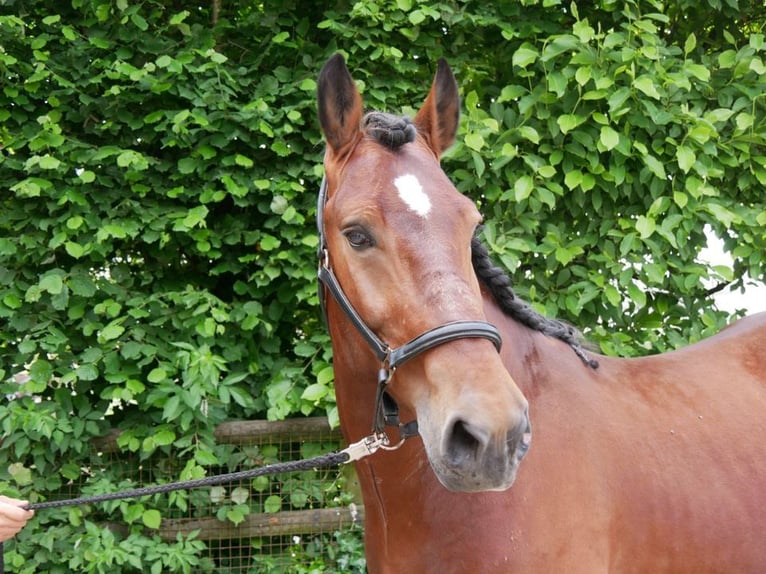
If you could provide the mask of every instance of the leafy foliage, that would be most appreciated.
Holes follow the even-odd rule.
[[[667,41],[663,29],[670,24],[660,5],[628,3],[608,15],[614,21],[608,29],[578,13],[576,4],[562,17],[560,32],[537,38],[523,38],[496,68],[491,83],[467,93],[468,122],[464,145],[473,159],[484,204],[491,210],[488,239],[501,258],[522,277],[519,289],[548,314],[560,314],[586,328],[608,353],[629,354],[650,350],[666,350],[713,333],[729,319],[715,308],[709,283],[741,285],[746,272],[753,277],[764,277],[763,186],[766,182],[764,104],[763,34],[753,34],[746,45],[738,47],[730,34],[718,53],[701,52],[692,33],[678,45]],[[706,225],[722,238],[737,260],[734,269],[710,268],[696,259],[706,240],[703,230]]]
[[[72,0],[68,3],[10,0],[14,15],[0,15],[0,376],[5,399],[1,404],[0,489],[44,499],[80,476],[83,468],[100,469],[84,490],[100,491],[120,487],[120,475],[92,453],[91,440],[121,427],[120,446],[153,467],[171,454],[182,461],[182,479],[230,463],[231,450],[214,443],[212,429],[223,420],[266,416],[273,419],[325,411],[336,421],[328,339],[316,308],[314,204],[321,171],[322,142],[314,118],[315,75],[329,54],[342,49],[370,107],[409,112],[424,96],[437,58],[444,55],[458,74],[465,110],[458,144],[445,157],[445,168],[460,189],[476,199],[486,216],[486,241],[516,279],[518,292],[547,314],[561,316],[580,326],[607,352],[627,355],[666,350],[709,335],[729,319],[712,304],[710,282],[741,285],[746,275],[763,280],[766,243],[763,189],[766,184],[766,74],[762,2],[663,2],[655,0],[569,4],[554,0],[488,3],[469,0],[320,3],[292,0],[281,3],[224,2],[190,8],[174,2]],[[159,520],[190,503],[180,496],[136,505],[121,503],[113,508],[129,527],[125,537],[94,527],[94,508],[41,513],[34,528],[24,532],[7,558],[16,571],[143,571],[141,563],[172,571],[211,570],[198,539],[162,543],[151,535]],[[735,259],[734,268],[711,268],[698,260],[706,225],[722,238]],[[221,518],[241,520],[240,493],[232,496]],[[270,501],[268,511],[290,503],[282,499]]]

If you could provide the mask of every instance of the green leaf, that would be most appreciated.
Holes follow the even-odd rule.
[[[84,255],[85,250],[83,246],[78,243],[71,241],[67,241],[64,246],[67,253],[73,258],[78,259]]]
[[[39,197],[42,189],[39,183],[30,178],[28,178],[11,186],[11,191],[16,192],[21,197],[26,197],[30,198],[35,197]]]
[[[241,508],[238,507],[234,508],[229,508],[226,513],[226,518],[230,521],[235,525],[239,524],[245,520],[246,515]]]
[[[17,309],[21,308],[22,304],[21,298],[14,294],[8,294],[3,297],[2,301],[4,305],[11,309]]]
[[[673,196],[674,202],[682,209],[687,205],[688,201],[688,197],[684,192],[674,191]]]
[[[301,81],[300,85],[300,89],[305,92],[315,93],[317,89],[317,85],[316,81],[312,78],[306,78]],[[296,121],[296,119],[291,119],[291,121]]]
[[[722,205],[715,203],[708,203],[703,207],[728,229],[736,222],[737,223],[741,222],[741,217]]]
[[[197,161],[192,158],[183,158],[178,161],[177,165],[179,173],[185,174],[189,174],[195,171],[197,165]]]
[[[684,71],[688,73],[696,78],[701,81],[706,82],[710,79],[710,70],[705,66],[699,64],[695,64],[687,62],[683,66]]]
[[[426,18],[426,17],[422,10],[415,10],[410,12],[408,16],[410,23],[416,26],[422,23]]]
[[[593,39],[595,35],[595,31],[592,26],[589,25],[587,18],[586,19],[575,22],[572,29],[574,33],[583,44],[587,44],[589,42]],[[571,6],[576,6],[573,2]]]
[[[578,49],[580,47],[580,43],[578,39],[571,35],[557,35],[544,48],[542,56],[542,60],[546,62],[553,59],[566,52]]]
[[[646,306],[646,295],[644,291],[638,287],[635,283],[631,283],[628,287],[628,292],[630,297],[636,305],[637,307],[642,308]]]
[[[142,517],[142,521],[145,526],[152,529],[159,529],[162,521],[161,514],[158,510],[154,509],[148,509],[143,512]]]
[[[235,403],[243,407],[248,408],[253,408],[254,400],[252,396],[249,392],[242,390],[237,387],[231,386],[233,387],[228,387],[231,396]]]
[[[640,235],[643,240],[651,236],[654,232],[656,228],[656,223],[654,219],[644,216],[638,216],[635,226]]]
[[[660,99],[661,97],[654,82],[654,77],[647,75],[643,75],[636,78],[633,83],[634,87],[642,92],[646,95],[655,99]]]
[[[213,504],[218,505],[222,504],[226,499],[226,489],[222,486],[214,486],[211,487],[209,496],[210,500]]]
[[[174,26],[182,23],[191,13],[187,10],[183,10],[170,17],[169,24]]]
[[[583,173],[578,170],[573,170],[566,173],[565,178],[565,184],[568,189],[572,190],[579,186],[583,180]]]
[[[116,339],[124,333],[125,329],[119,322],[113,321],[104,327],[99,333],[99,339],[103,341],[108,341]]]
[[[750,129],[754,124],[755,118],[752,114],[745,112],[741,112],[736,116],[735,120],[738,130],[743,131]]]
[[[766,66],[760,58],[756,56],[750,61],[749,69],[759,76],[762,76],[766,74]]]
[[[619,133],[615,130],[609,126],[603,126],[600,131],[600,142],[608,152],[618,145],[619,141]]]
[[[20,486],[25,486],[32,483],[32,474],[31,470],[23,465],[23,463],[17,462],[9,465],[7,470],[16,484]]]
[[[583,66],[578,68],[575,74],[575,79],[580,86],[585,86],[590,80],[592,76],[592,70],[590,66]]]
[[[555,71],[548,74],[547,78],[549,90],[554,93],[559,97],[564,97],[567,92],[568,80],[567,76],[561,72]]]
[[[644,162],[651,172],[658,178],[662,180],[666,180],[666,174],[664,166],[658,159],[653,156],[649,154],[645,154],[643,157]]]
[[[217,64],[223,64],[228,61],[228,57],[212,49],[207,51],[207,55],[211,61]]]
[[[54,157],[50,156],[46,154],[46,155],[39,158],[38,166],[43,169],[50,170],[54,170],[58,168],[61,164],[60,160]]]
[[[720,276],[723,280],[728,282],[733,281],[734,277],[734,273],[732,268],[726,265],[715,265],[711,267],[715,273]]]
[[[517,179],[514,185],[514,197],[517,202],[523,201],[529,197],[534,189],[534,182],[531,176],[525,175]]]
[[[249,499],[250,494],[248,489],[240,487],[235,487],[232,491],[230,495],[230,499],[236,504],[245,504]]]
[[[627,87],[623,87],[618,89],[613,93],[609,96],[608,101],[610,112],[615,113],[621,111],[623,108],[623,104],[630,98],[631,94],[631,90]]]
[[[253,167],[253,161],[249,158],[240,154],[235,154],[235,162],[236,164],[244,167],[249,168]]]
[[[470,132],[465,135],[464,140],[465,145],[472,149],[476,151],[480,151],[484,146],[485,142],[483,137],[481,134],[474,132]]]
[[[547,179],[552,178],[556,175],[557,171],[555,167],[549,165],[545,165],[538,168],[537,174],[541,177]]]
[[[146,31],[149,27],[147,21],[139,14],[134,12],[130,17],[130,18],[134,25],[142,31]]]
[[[79,380],[88,381],[96,380],[98,378],[99,372],[95,366],[91,364],[85,364],[77,367],[75,371],[77,376]]]
[[[582,252],[582,249],[576,246],[558,246],[555,251],[555,257],[558,262],[565,266],[569,264],[574,258]]]
[[[201,206],[197,206],[189,210],[187,214],[182,221],[183,225],[187,228],[191,228],[199,226],[204,227],[206,223],[206,218],[209,212],[208,208],[202,204]]]
[[[519,129],[519,134],[527,140],[537,145],[540,141],[540,136],[538,131],[534,128],[530,126],[521,126]]]
[[[84,183],[89,183],[93,182],[96,178],[95,173],[89,170],[82,170],[78,175],[79,179]]]
[[[733,110],[722,108],[718,108],[707,112],[702,116],[705,120],[713,123],[720,122],[725,122],[734,114]]]
[[[179,395],[172,395],[167,400],[163,408],[162,419],[165,421],[172,421],[179,417],[182,411],[181,399]],[[197,451],[195,454],[195,459],[202,464],[215,464],[213,463],[206,463],[206,461],[202,460],[207,454],[202,451]]]
[[[695,48],[697,43],[695,34],[691,33],[687,38],[684,45],[684,55],[690,54]]]
[[[156,65],[160,68],[166,68],[170,66],[173,60],[169,55],[163,54],[156,60]],[[148,123],[152,123],[148,118],[145,120]]]
[[[676,151],[676,156],[678,164],[680,168],[684,173],[688,173],[688,172],[694,164],[696,160],[696,155],[692,149],[686,146],[679,146]]]
[[[152,369],[147,376],[147,381],[154,383],[159,383],[167,378],[166,370],[160,367],[155,367],[157,368]]]
[[[268,234],[264,234],[261,238],[259,245],[262,250],[267,251],[271,251],[278,248],[281,243],[278,238],[272,235]]]
[[[524,68],[536,61],[539,56],[538,50],[528,43],[524,43],[512,56],[512,65]]]
[[[285,31],[281,31],[272,37],[271,41],[275,44],[279,44],[283,43],[288,40],[290,36],[289,32]]]
[[[619,307],[621,303],[622,298],[618,290],[611,284],[607,284],[604,288],[604,293],[608,301],[611,305],[615,307]]]
[[[584,122],[586,118],[582,116],[575,114],[563,114],[557,118],[557,123],[563,134],[565,134],[571,131]]]
[[[317,383],[321,385],[328,385],[332,383],[334,379],[334,370],[331,364],[320,370],[316,377]]]
[[[176,439],[176,434],[171,430],[167,429],[163,429],[158,431],[153,435],[154,443],[158,446],[164,446],[172,444]]]
[[[61,293],[63,289],[63,282],[61,274],[48,274],[40,279],[39,285],[40,289],[54,295]]]
[[[322,384],[316,383],[308,386],[303,392],[301,396],[302,399],[312,402],[318,402],[328,394],[329,388]]]
[[[269,513],[276,513],[280,511],[282,507],[282,500],[280,496],[276,495],[270,495],[265,499],[264,504],[264,512]]]

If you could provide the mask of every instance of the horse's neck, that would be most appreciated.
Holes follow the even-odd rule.
[[[487,516],[504,512],[513,499],[487,495],[448,492],[439,483],[428,462],[422,441],[416,437],[407,440],[402,448],[393,452],[380,451],[356,463],[358,477],[364,499],[368,540],[378,541],[368,551],[384,552],[389,548],[400,548],[395,544],[389,544],[389,538],[399,536],[402,524],[409,524],[414,517],[428,517],[437,524],[441,520],[450,520],[452,525],[472,520],[474,513]],[[530,401],[542,392],[558,396],[559,389],[569,383],[552,384],[557,372],[564,368],[574,372],[585,367],[566,344],[515,323],[489,297],[486,301],[486,319],[501,331],[503,338],[502,357],[509,371]],[[350,324],[344,324],[345,318],[337,317],[333,324],[333,335],[336,393],[342,428],[346,440],[353,443],[370,434],[373,417],[378,362]],[[402,409],[400,418],[407,423],[414,414]],[[392,441],[397,440],[396,429],[386,429]],[[496,521],[504,520],[496,515]]]

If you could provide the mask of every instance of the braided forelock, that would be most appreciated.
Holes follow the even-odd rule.
[[[415,127],[409,117],[399,116],[383,112],[374,111],[366,114],[363,119],[362,125],[367,134],[383,145],[393,150],[397,149],[403,145],[414,141],[417,133]]]

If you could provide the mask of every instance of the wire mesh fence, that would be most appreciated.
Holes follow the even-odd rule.
[[[357,494],[356,477],[350,464],[336,468],[277,474],[215,486],[173,492],[140,500],[104,502],[90,517],[119,535],[128,533],[131,516],[149,526],[155,535],[168,542],[191,536],[205,547],[199,553],[201,559],[191,572],[224,574],[339,573],[365,573],[362,538],[363,507]],[[287,421],[240,421],[221,424],[216,430],[216,441],[225,453],[226,465],[206,468],[207,475],[222,474],[273,464],[305,459],[335,451],[343,446],[339,433],[330,429],[325,418],[320,417]],[[73,488],[66,494],[78,496],[122,488],[126,489],[178,481],[186,462],[164,452],[160,457],[141,460],[140,456],[118,450],[113,435],[95,446],[93,465],[87,469],[87,487]],[[120,485],[100,484],[99,473],[107,468],[110,476],[123,476]],[[114,521],[119,509],[128,522]],[[156,511],[157,522],[145,519]]]

